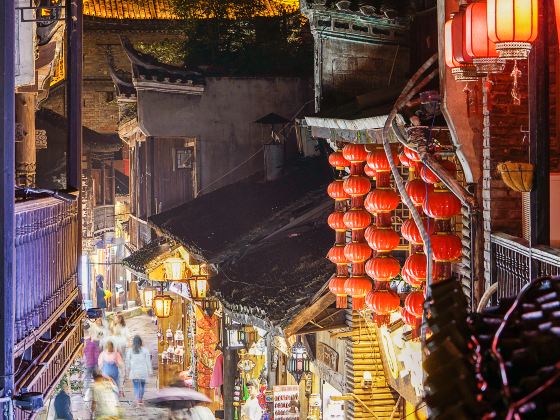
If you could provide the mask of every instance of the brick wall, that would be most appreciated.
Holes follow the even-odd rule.
[[[178,35],[173,33],[146,31],[98,31],[89,29],[84,32],[83,55],[84,59],[83,70],[83,124],[88,128],[101,133],[117,133],[118,111],[113,83],[110,77],[106,54],[107,50],[111,51],[116,67],[130,72],[130,63],[120,44],[120,36],[126,36],[133,42],[142,41],[146,43],[157,42],[167,39],[176,40]],[[64,87],[62,86],[50,93],[49,97],[41,106],[52,110],[60,114],[64,114]]]

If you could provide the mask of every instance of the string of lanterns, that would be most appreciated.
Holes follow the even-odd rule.
[[[328,253],[328,257],[336,266],[336,273],[329,283],[329,289],[336,297],[337,308],[348,308],[347,296],[351,296],[353,310],[370,309],[373,313],[373,318],[378,326],[388,325],[391,314],[400,310],[404,322],[418,332],[423,313],[427,258],[423,251],[423,242],[418,227],[411,217],[401,224],[401,234],[410,244],[410,253],[402,268],[397,258],[391,254],[400,245],[401,235],[393,227],[393,213],[401,202],[399,195],[391,185],[390,165],[383,149],[375,146],[370,152],[364,145],[348,144],[330,155],[329,161],[336,171],[336,178],[328,187],[328,195],[335,200],[335,209],[328,219],[328,224],[336,233],[335,243]],[[423,225],[430,235],[435,281],[451,277],[451,263],[462,256],[462,244],[460,238],[452,232],[451,219],[461,212],[461,203],[443,184],[437,175],[422,164],[418,155],[414,150],[406,148],[397,156],[395,152],[391,158],[409,169],[409,180],[405,189],[416,207],[424,212]],[[412,289],[401,304],[401,298],[391,287],[391,282],[400,275]],[[455,176],[457,169],[452,161],[440,160],[442,167],[451,175]],[[375,188],[371,190],[371,181],[375,181]],[[350,174],[345,178],[348,167]]]

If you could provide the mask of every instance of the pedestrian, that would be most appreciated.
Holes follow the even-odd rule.
[[[120,384],[119,381],[119,369],[123,369],[124,365],[122,358],[119,352],[116,351],[112,341],[107,341],[105,350],[100,353],[98,360],[98,366],[102,374],[112,379],[117,387],[118,388]]]
[[[54,401],[55,419],[68,420],[73,420],[71,405],[70,388],[67,380],[65,378],[61,384],[62,388],[55,397]]]
[[[104,277],[100,274],[99,273],[96,277],[96,289],[97,307],[102,309],[103,318],[105,318],[106,314],[107,303],[105,297],[105,290],[103,287],[103,283]]]
[[[194,401],[192,406],[189,411],[190,419],[193,420],[215,420],[215,416],[213,412],[206,406],[202,402]]]
[[[91,404],[92,417],[97,420],[111,420],[120,418],[119,408],[118,389],[111,379],[105,377],[98,371],[94,371],[94,383],[92,387],[92,406]]]
[[[98,359],[101,351],[99,345],[99,341],[94,341],[92,337],[88,337],[85,341],[83,353],[83,359],[85,370],[84,385],[84,389],[87,390],[92,379],[94,371],[97,369],[98,363]]]
[[[257,383],[251,380],[248,384],[249,396],[245,403],[242,407],[241,412],[241,420],[260,420],[263,414],[263,410],[260,406],[258,398],[259,391],[259,387]]]
[[[124,354],[128,343],[128,339],[129,331],[126,325],[124,317],[122,314],[117,314],[113,320],[112,331],[112,340],[115,347],[121,354]]]
[[[141,337],[137,335],[135,335],[132,342],[132,347],[126,351],[126,369],[128,378],[132,379],[135,397],[137,405],[142,405],[146,382],[148,378],[152,373],[152,365],[149,351],[143,345]]]

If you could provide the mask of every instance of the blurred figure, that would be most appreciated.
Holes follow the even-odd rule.
[[[99,356],[101,352],[98,341],[94,341],[93,337],[88,337],[85,342],[83,353],[84,357],[84,365],[86,369],[86,375],[92,378],[94,370],[97,368]]]
[[[262,414],[263,416],[263,411],[259,403],[258,397],[259,391],[259,387],[257,383],[251,380],[248,384],[249,397],[246,401],[241,410],[241,420],[261,420]]]
[[[119,386],[119,370],[125,367],[120,353],[116,351],[112,342],[111,341],[107,341],[105,350],[100,353],[98,360],[98,366],[102,374],[112,379],[117,387]]]
[[[122,314],[116,314],[112,324],[112,336],[111,340],[115,346],[116,350],[124,354],[128,343],[128,338],[129,332]]]
[[[132,344],[132,348],[128,349],[126,355],[126,366],[127,376],[132,380],[133,384],[136,402],[138,404],[143,404],[143,399],[146,381],[151,374],[152,376],[152,365],[149,351],[144,347],[140,336],[136,335],[133,339]]]
[[[95,370],[94,375],[94,382],[92,388],[92,406],[91,404],[92,418],[98,420],[112,420],[120,418],[119,410],[118,389],[111,379],[105,377]]]
[[[107,303],[105,299],[105,291],[103,287],[103,283],[104,277],[100,274],[99,273],[96,277],[96,289],[97,307],[101,308],[102,309],[103,317],[105,318],[106,313]]]
[[[69,420],[73,420],[73,417],[71,408],[71,404],[70,389],[69,384],[66,380],[62,380],[62,388],[60,392],[55,396],[54,402],[55,418],[58,419]]]
[[[205,403],[194,401],[193,406],[189,410],[190,420],[215,420],[215,417],[212,411],[208,407],[203,404]]]

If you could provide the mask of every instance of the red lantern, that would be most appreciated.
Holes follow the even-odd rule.
[[[409,256],[405,262],[402,271],[403,275],[403,279],[413,287],[420,287],[426,280],[427,259],[425,255],[421,253],[417,253]],[[442,274],[437,264],[432,264],[432,279],[440,279]],[[406,279],[404,273],[406,273],[407,278]]]
[[[343,181],[343,186],[345,193],[352,197],[357,197],[362,196],[366,194],[370,191],[371,187],[371,183],[369,179],[363,176],[357,175],[352,175],[347,178]]]
[[[421,206],[425,201],[426,197],[428,193],[434,190],[433,185],[426,183],[419,179],[413,179],[415,180],[408,181],[405,188],[407,193],[415,206]]]
[[[398,247],[400,241],[400,237],[398,233],[393,230],[389,228],[378,228],[371,226],[366,229],[365,233],[365,237],[370,247],[378,252],[388,252],[393,250]]]
[[[404,308],[410,313],[416,317],[420,319],[423,315],[423,309],[425,298],[424,300],[424,295],[422,291],[414,291],[407,295],[404,304]]]
[[[342,153],[343,152],[337,151],[330,154],[328,159],[331,166],[336,168],[338,169],[342,169],[346,167],[350,166],[350,162],[344,158],[344,157]]]
[[[376,175],[376,171],[372,169],[372,168],[367,165],[365,165],[364,168],[364,172],[366,175],[367,176],[373,179],[375,179],[377,174]]]
[[[421,318],[418,318],[403,308],[401,311],[401,315],[403,320],[405,324],[415,329],[419,328],[421,324]]]
[[[429,194],[423,206],[424,213],[433,219],[449,219],[461,212],[461,201],[453,194],[447,190],[436,190],[430,193]]]
[[[349,199],[350,197],[344,190],[344,185],[343,187],[344,181],[342,180],[335,180],[328,185],[327,192],[329,196],[333,199],[337,201],[341,201]]]
[[[358,144],[348,144],[344,146],[342,153],[344,158],[348,161],[352,163],[357,163],[364,162],[367,158],[368,153],[364,145]]]
[[[392,211],[396,209],[400,202],[400,197],[394,190],[390,189],[383,189],[377,188],[370,192],[367,196],[364,203],[365,208],[372,214],[383,213],[387,213]]]
[[[399,160],[404,167],[410,168],[414,167],[414,164],[412,160],[408,158],[404,152],[403,150],[402,152],[400,152],[398,156]]]
[[[371,281],[367,277],[363,276],[352,276],[346,280],[344,288],[346,293],[352,297],[352,308],[355,310],[359,310],[364,309],[365,303],[365,298],[367,294],[371,291],[372,287]]]
[[[372,278],[377,281],[381,281],[386,282],[390,281],[397,276],[400,272],[400,264],[398,260],[391,256],[382,255],[368,260],[365,266],[366,273]]]
[[[422,179],[426,182],[430,184],[435,184],[441,182],[440,178],[428,168],[424,165],[420,170],[420,175]],[[456,164],[449,160],[445,160],[440,162],[443,167],[448,174],[455,178],[456,172]]]
[[[411,286],[416,288],[422,286],[423,282],[416,279],[412,277],[405,262],[405,264],[402,269],[401,272],[401,276],[404,281]]]
[[[499,55],[496,49],[495,43],[489,38],[488,33],[487,8],[486,4],[482,2],[477,2],[468,5],[465,11],[465,46],[468,54],[473,57],[473,62],[479,71],[486,73],[494,73],[503,71],[505,65],[505,61],[497,58]]]
[[[366,304],[374,313],[374,318],[378,326],[390,324],[390,314],[397,311],[400,306],[400,298],[394,291],[382,289],[381,290],[373,291],[368,294],[366,298]]]
[[[417,245],[423,244],[423,241],[420,232],[414,219],[406,219],[401,226],[401,233],[404,238],[411,243]],[[432,235],[435,231],[435,222],[425,218],[423,218],[423,224],[428,233],[428,235]]]
[[[366,211],[362,209],[358,208],[353,208],[345,213],[343,217],[343,221],[345,225],[348,229],[355,230],[359,230],[367,228],[371,222],[371,215]]]
[[[446,65],[451,69],[459,68],[461,64],[456,61],[455,56],[453,52],[453,46],[452,23],[452,18],[445,22],[444,33],[444,39],[445,61]]]
[[[345,289],[345,283],[348,277],[342,277],[336,276],[331,279],[329,283],[329,288],[330,292],[336,296],[336,308],[347,308],[347,295]]]
[[[346,257],[344,252],[345,246],[344,244],[335,244],[329,251],[327,255],[327,258],[333,263],[338,265],[341,264],[347,264],[350,262],[349,261]]]
[[[462,45],[463,39],[462,33],[460,31],[463,24],[463,15],[458,15],[447,21],[444,28],[444,43],[445,59],[446,65],[450,68],[455,80],[462,81],[476,81],[478,76],[476,72],[476,68],[471,64],[463,64],[466,63],[459,60],[469,56],[466,53]],[[472,57],[471,60],[467,63],[472,63]]]
[[[463,65],[468,64],[466,65],[472,64],[473,57],[469,55],[466,49],[465,34],[465,28],[466,24],[464,10],[462,9],[457,13],[453,16],[451,29],[452,35],[453,54],[456,61]]]
[[[372,253],[372,249],[364,242],[352,242],[347,244],[344,248],[344,254],[347,260],[353,263],[360,263],[364,262],[370,258]]]
[[[499,52],[501,57],[509,59],[527,58],[532,44],[538,36],[538,0],[526,0],[522,1],[504,0],[487,0],[487,9],[488,35],[491,40],[496,43],[496,48]]]
[[[421,160],[417,152],[407,147],[404,147],[403,151],[406,157],[410,160],[414,162],[420,162]]]
[[[330,214],[327,221],[329,226],[332,229],[336,231],[345,231],[347,230],[346,226],[344,222],[344,217],[345,213],[341,211],[335,211]]]
[[[433,260],[439,262],[453,262],[460,258],[462,254],[462,244],[460,238],[453,234],[436,234],[431,236],[430,241],[431,242],[432,256]]]
[[[367,156],[367,166],[376,171],[377,172],[390,172],[391,168],[384,149],[382,148],[377,148],[370,152]],[[397,165],[398,160],[398,156],[392,155],[393,160]]]

